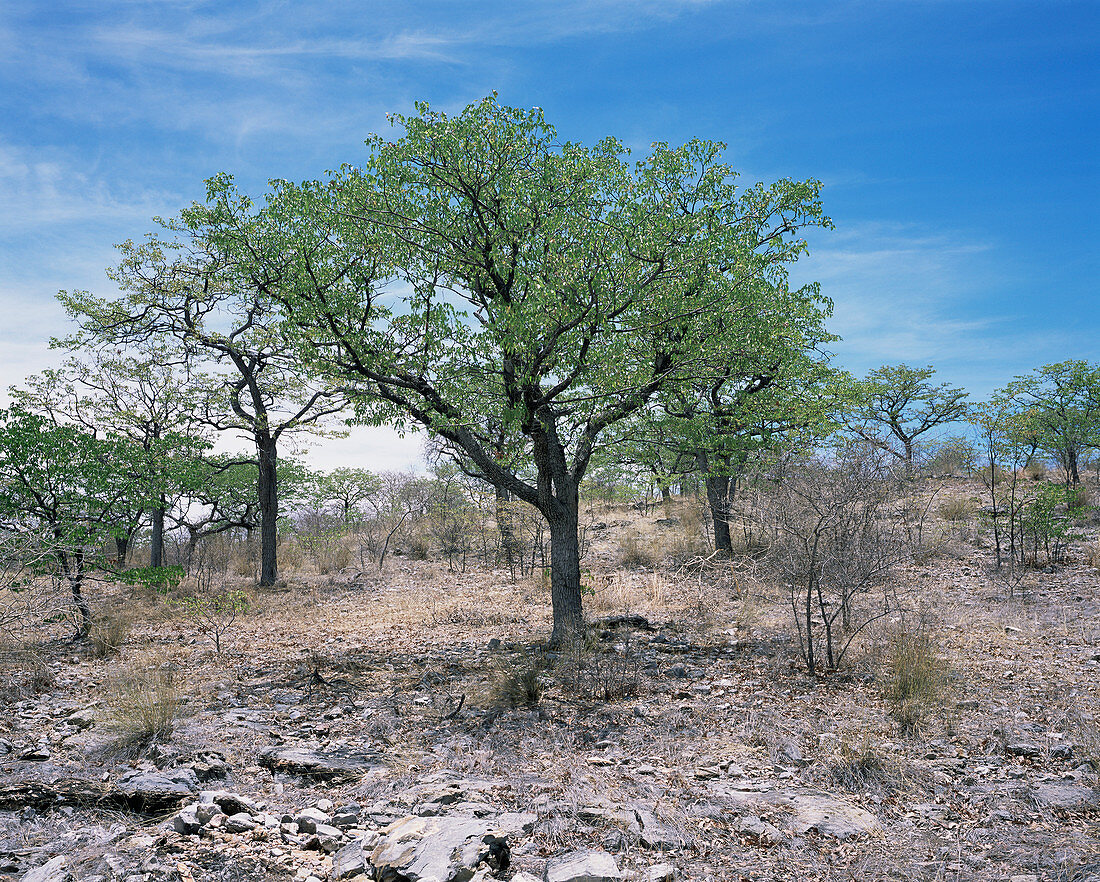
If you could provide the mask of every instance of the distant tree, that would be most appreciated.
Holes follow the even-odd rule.
[[[1006,392],[1028,410],[1031,431],[1035,433],[1039,447],[1057,460],[1065,471],[1067,485],[1077,486],[1080,482],[1080,461],[1088,451],[1100,448],[1100,366],[1079,360],[1069,360],[1039,368],[1030,374],[1018,377],[1008,386]]]
[[[930,381],[935,372],[933,368],[912,368],[904,364],[885,366],[873,371],[858,386],[858,404],[849,412],[847,421],[849,429],[860,437],[903,461],[912,473],[915,440],[938,426],[965,418],[968,411],[967,392],[945,384],[935,385]]]
[[[124,259],[110,275],[127,294],[119,300],[101,300],[83,292],[62,292],[58,297],[82,327],[70,344],[136,344],[151,337],[173,340],[181,353],[193,359],[192,374],[206,380],[202,419],[215,430],[241,433],[255,445],[258,503],[261,521],[260,585],[273,585],[277,578],[278,446],[283,435],[313,428],[345,407],[346,401],[338,389],[311,384],[303,373],[273,311],[273,291],[295,283],[284,252],[271,244],[278,239],[264,223],[272,218],[255,214],[250,200],[237,194],[229,177],[223,176],[209,180],[207,204],[195,203],[174,220],[161,223],[170,236],[164,239],[151,235],[141,245],[128,241],[119,247]],[[210,369],[200,374],[200,364]]]
[[[326,473],[322,472],[316,475],[312,494],[321,509],[334,503],[345,527],[349,527],[363,516],[365,504],[382,488],[382,481],[377,475],[365,469],[358,468],[340,467]]]
[[[23,388],[12,388],[11,395],[23,408],[48,415],[56,422],[71,422],[99,437],[107,432],[130,440],[143,452],[141,475],[146,487],[142,500],[152,500],[150,512],[138,506],[122,513],[115,540],[119,567],[124,567],[133,535],[148,513],[151,523],[150,566],[163,567],[165,510],[196,476],[189,474],[189,467],[198,451],[208,446],[196,409],[203,393],[201,385],[194,382],[185,359],[162,344],[150,340],[127,351],[102,348],[66,360],[61,369],[50,369],[27,379]]]
[[[507,108],[488,98],[451,117],[418,104],[416,116],[396,118],[406,132],[395,140],[372,136],[366,161],[320,184],[280,188],[271,210],[323,219],[363,268],[374,261],[375,277],[328,287],[307,284],[306,256],[300,249],[303,283],[278,291],[288,321],[298,329],[306,356],[341,382],[356,382],[373,400],[385,403],[376,416],[423,424],[459,451],[486,481],[542,512],[551,533],[552,644],[568,639],[582,627],[578,492],[598,443],[609,429],[644,408],[658,390],[685,381],[783,325],[787,305],[771,296],[782,287],[755,285],[759,278],[779,279],[806,246],[795,234],[804,225],[825,225],[816,182],[784,181],[737,190],[734,171],[720,161],[720,145],[695,140],[677,149],[658,143],[647,157],[631,165],[620,142],[609,138],[590,148],[561,141],[539,111]],[[521,440],[532,479],[496,455],[492,425]],[[712,335],[704,316],[725,315],[723,333]]]

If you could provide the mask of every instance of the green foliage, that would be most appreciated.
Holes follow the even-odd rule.
[[[905,462],[908,467],[913,468],[914,444],[917,438],[938,426],[965,418],[969,409],[966,391],[946,384],[933,385],[931,379],[935,372],[933,368],[912,368],[904,364],[893,366],[885,365],[869,373],[866,379],[857,384],[855,405],[848,414],[847,425],[852,432]]]
[[[1035,446],[1056,459],[1066,472],[1066,482],[1075,486],[1080,482],[1080,462],[1088,451],[1100,448],[1100,365],[1078,360],[1070,360],[1038,368],[1029,374],[1017,378],[1007,386],[1004,394],[1018,403],[1026,419],[1026,431],[1034,440]]]
[[[185,575],[185,571],[182,566],[173,565],[158,567],[137,567],[109,574],[113,580],[136,587],[140,587],[150,592],[167,596],[170,592],[178,587]]]

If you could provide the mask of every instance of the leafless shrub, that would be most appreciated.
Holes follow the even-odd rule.
[[[576,640],[562,652],[555,667],[555,671],[564,690],[568,693],[587,700],[608,702],[638,695],[641,688],[641,669],[634,647],[627,639],[606,652],[591,641]]]
[[[776,538],[769,551],[765,562],[788,589],[796,634],[804,661],[812,674],[837,668],[855,637],[870,624],[892,609],[892,594],[885,584],[892,570],[908,554],[900,523],[891,520],[887,505],[895,496],[898,477],[877,450],[854,445],[839,452],[833,463],[819,458],[788,458],[779,464],[773,476],[774,488],[764,512],[775,528]]]

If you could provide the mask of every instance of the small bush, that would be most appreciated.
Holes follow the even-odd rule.
[[[235,627],[238,620],[246,614],[250,607],[249,597],[241,590],[224,590],[212,592],[205,595],[182,598],[174,603],[186,613],[200,631],[212,640],[217,654],[221,654],[224,640]]]
[[[1089,566],[1100,569],[1100,543],[1095,543],[1085,548],[1085,559]]]
[[[129,635],[131,628],[131,624],[127,616],[121,611],[115,610],[102,615],[93,621],[89,634],[93,656],[97,658],[105,658],[118,653]]]
[[[608,702],[639,695],[641,683],[640,665],[630,643],[621,644],[615,651],[605,652],[579,639],[568,647],[559,658],[556,671],[564,690],[583,699]]]
[[[937,650],[936,642],[925,629],[916,631],[900,630],[892,635],[887,650],[883,693],[893,706],[893,714],[898,721],[903,734],[912,735],[918,733],[929,709],[941,704],[941,698],[947,679],[946,667]]]
[[[139,666],[121,674],[106,688],[106,700],[111,716],[110,723],[117,733],[121,747],[139,749],[157,741],[166,740],[172,733],[182,706],[182,699],[171,669]]]
[[[33,649],[21,646],[6,645],[0,648],[0,705],[7,704],[24,699],[30,696],[50,691],[55,685],[55,674],[41,654]]]

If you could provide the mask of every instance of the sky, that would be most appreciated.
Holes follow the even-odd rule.
[[[836,308],[828,329],[844,338],[833,346],[837,364],[859,375],[886,363],[935,366],[938,379],[967,388],[978,400],[1020,373],[1070,357],[1100,362],[1100,226],[1095,208],[1100,193],[1100,3],[996,0],[507,0],[261,2],[257,0],[5,0],[0,6],[0,390],[62,359],[47,341],[71,329],[54,296],[62,288],[115,293],[103,270],[117,261],[114,244],[154,230],[153,216],[169,217],[204,194],[204,179],[228,171],[245,191],[260,195],[269,179],[307,180],[365,156],[364,138],[388,130],[387,113],[412,113],[414,100],[451,113],[495,91],[504,104],[542,107],[562,139],[591,143],[613,134],[640,156],[656,141],[679,143],[695,136],[721,142],[745,181],[818,178],[835,230],[813,233],[810,253],[792,272],[796,282],[818,281]],[[309,455],[317,467],[404,468],[417,462],[420,443],[377,428],[327,443]]]

